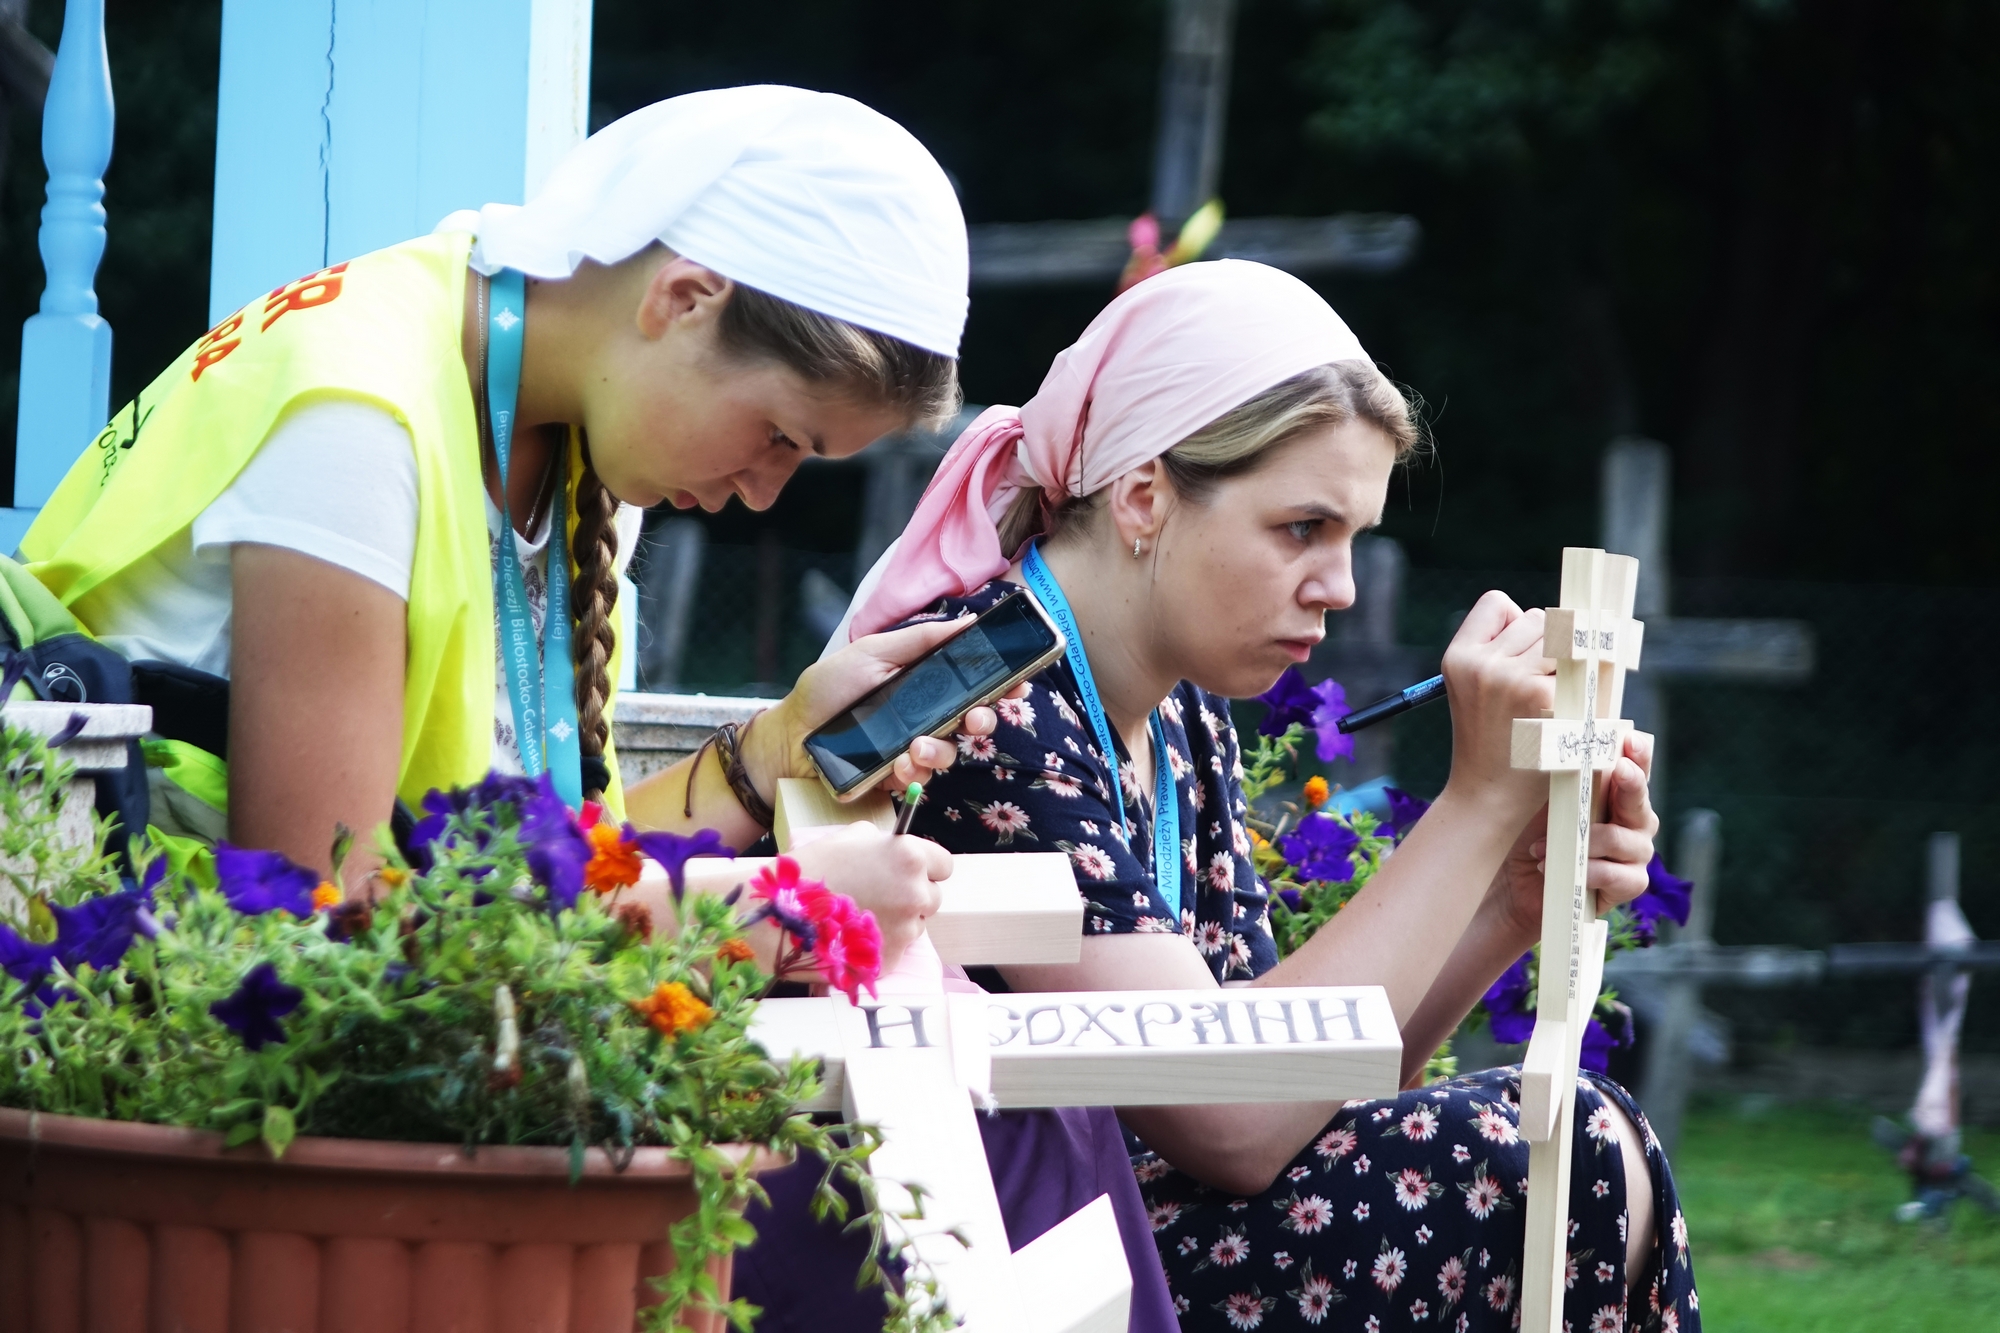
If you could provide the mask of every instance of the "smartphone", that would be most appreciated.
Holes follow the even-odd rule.
[[[968,709],[993,702],[1061,657],[1065,647],[1063,636],[1033,597],[1024,590],[1010,594],[974,619],[965,630],[895,675],[808,736],[804,743],[825,785],[841,799],[876,785],[918,736],[947,734]]]

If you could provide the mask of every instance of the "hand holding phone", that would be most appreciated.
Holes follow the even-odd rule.
[[[872,787],[891,771],[895,762],[919,737],[948,733],[968,710],[997,700],[1060,657],[1065,644],[1060,633],[1033,597],[1023,590],[1007,596],[972,621],[970,625],[822,724],[805,738],[804,747],[827,787],[842,799]]]

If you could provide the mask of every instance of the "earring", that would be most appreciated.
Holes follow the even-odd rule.
[[[1140,557],[1141,553],[1141,539],[1135,538],[1132,555],[1135,559]]]

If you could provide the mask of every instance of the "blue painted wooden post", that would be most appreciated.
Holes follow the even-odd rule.
[[[315,268],[428,232],[447,212],[491,202],[521,202],[586,130],[591,0],[227,0],[223,8],[210,314],[216,322],[253,297]]]
[[[60,42],[44,107],[42,143],[49,179],[38,242],[47,278],[38,313],[27,319],[23,331],[13,508],[0,511],[0,551],[11,552],[66,471],[107,419],[113,330],[99,314],[93,283],[106,243],[102,179],[112,154],[114,111],[104,31],[104,0],[68,0]]]

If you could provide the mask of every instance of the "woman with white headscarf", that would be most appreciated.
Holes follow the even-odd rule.
[[[778,777],[808,772],[799,737],[949,633],[942,628],[878,637],[810,670],[789,699],[675,768],[623,793],[609,742],[617,570],[630,553],[640,506],[766,507],[808,453],[842,458],[889,431],[949,415],[958,402],[955,359],[967,303],[966,229],[946,174],[906,130],[849,98],[765,85],[692,94],[635,111],[581,144],[530,203],[452,215],[434,234],[334,265],[260,297],[210,331],[123,409],[72,471],[21,544],[29,569],[99,640],[135,663],[142,698],[155,704],[158,739],[148,742],[152,824],[186,857],[225,837],[328,871],[335,827],[371,829],[430,790],[475,782],[490,769],[548,776],[573,807],[593,798],[645,828],[715,828],[738,848],[762,835]],[[891,958],[920,928],[950,861],[931,844],[858,828],[812,847],[805,868],[876,911]],[[899,783],[950,763],[951,746],[927,738],[900,761]]]

